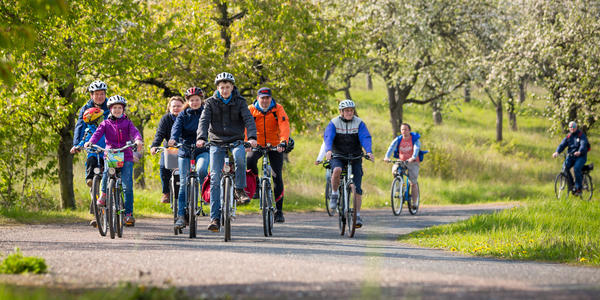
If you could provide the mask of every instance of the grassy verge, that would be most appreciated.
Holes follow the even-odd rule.
[[[164,289],[152,287],[148,287],[128,284],[117,288],[90,290],[68,290],[53,288],[18,286],[13,285],[0,284],[0,300],[19,300],[23,299],[32,300],[70,300],[74,299],[103,300],[121,300],[125,299],[132,300],[150,300],[201,299],[199,298],[192,298],[183,291],[174,288]]]
[[[417,244],[422,246],[440,248],[480,256],[491,256],[509,259],[551,261],[587,265],[600,266],[600,232],[596,229],[600,228],[600,206],[597,201],[587,202],[576,199],[571,199],[561,202],[551,198],[532,199],[521,206],[491,214],[475,216],[467,220],[452,224],[433,227],[406,235],[400,237],[400,241]]]

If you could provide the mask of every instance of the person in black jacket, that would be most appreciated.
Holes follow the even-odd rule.
[[[247,130],[248,141],[253,148],[257,146],[257,133],[254,120],[248,108],[247,102],[239,93],[235,85],[235,80],[232,74],[224,72],[216,75],[215,82],[217,89],[211,98],[207,98],[197,131],[197,146],[202,148],[208,140],[218,145],[210,147],[211,183],[210,195],[211,203],[211,221],[207,229],[217,233],[220,228],[220,183],[222,169],[226,152],[219,144],[228,144],[236,142],[240,142],[238,146],[232,150],[235,162],[235,197],[242,203],[249,203],[250,199],[243,190],[246,185],[246,172],[245,151],[243,143],[245,139],[245,130]]]
[[[157,148],[162,143],[165,148],[171,136],[171,130],[175,121],[175,120],[184,107],[185,101],[181,96],[175,96],[170,98],[167,113],[163,115],[159,122],[155,137],[151,145],[151,154],[157,154]],[[169,203],[169,181],[172,174],[172,170],[165,168],[164,156],[161,155],[160,162],[160,174],[163,194],[161,200],[162,203]]]
[[[587,160],[587,153],[590,148],[589,142],[585,134],[579,129],[575,121],[571,121],[568,125],[569,129],[569,133],[561,142],[553,154],[554,159],[567,147],[567,156],[564,163],[564,166],[567,171],[567,175],[572,183],[572,178],[570,170],[573,167],[575,178],[574,195],[580,195],[582,187],[582,170]]]

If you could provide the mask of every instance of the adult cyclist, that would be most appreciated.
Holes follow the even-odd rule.
[[[575,178],[574,195],[580,195],[582,187],[582,169],[587,160],[587,153],[590,147],[589,142],[585,134],[578,127],[577,122],[571,121],[568,125],[569,133],[562,141],[553,154],[553,158],[556,158],[567,147],[567,156],[564,163],[565,169],[570,182],[572,182],[572,178],[570,170],[573,167]]]
[[[372,160],[374,158],[371,147],[372,143],[372,138],[365,124],[357,115],[355,110],[356,104],[351,100],[347,99],[340,102],[338,107],[340,115],[332,119],[325,130],[324,137],[326,155],[326,159],[330,160],[330,164],[332,169],[331,184],[332,190],[329,204],[331,209],[335,209],[339,198],[339,193],[338,191],[342,169],[347,163],[347,161],[339,158],[332,158],[332,154],[338,154],[346,156],[358,156],[362,154],[362,147],[367,153],[367,157]],[[362,227],[363,223],[360,213],[363,192],[361,186],[363,172],[362,167],[362,159],[357,159],[352,162],[354,188],[354,196],[357,201],[356,207],[357,211],[357,217],[356,228]]]

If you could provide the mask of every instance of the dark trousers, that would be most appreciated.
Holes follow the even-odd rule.
[[[283,153],[275,151],[269,151],[268,153],[270,164],[274,174],[273,177],[273,186],[276,204],[276,208],[281,211],[283,205],[284,187],[283,183],[282,172],[284,157]],[[262,157],[262,153],[258,152],[251,152],[247,154],[247,169],[251,170],[254,174],[258,175],[258,168],[257,164],[258,160]],[[261,178],[257,177],[257,181]]]
[[[573,168],[575,176],[575,189],[579,191],[582,187],[582,169],[585,164],[587,160],[587,155],[577,157],[573,156],[568,156],[564,163],[567,174],[571,182],[573,181],[571,174],[570,169]]]
[[[89,179],[93,179],[94,175],[93,169],[97,167],[100,168],[100,176],[102,173],[104,164],[104,160],[101,156],[98,162],[98,158],[94,156],[89,156],[91,157],[88,157],[85,164],[86,166],[86,180]]]

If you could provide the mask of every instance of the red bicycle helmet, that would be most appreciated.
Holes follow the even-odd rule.
[[[186,89],[185,96],[186,100],[190,97],[194,95],[197,95],[201,97],[202,98],[204,98],[204,92],[198,87],[192,87],[187,90]]]
[[[100,118],[103,117],[103,110],[99,108],[95,107],[93,107],[86,110],[83,115],[83,121],[88,124],[96,121]]]

